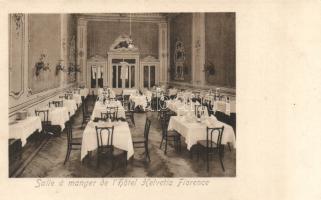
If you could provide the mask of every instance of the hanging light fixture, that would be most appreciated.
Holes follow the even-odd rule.
[[[130,31],[128,44],[128,48],[132,49],[134,46],[133,41],[131,35],[131,12],[129,15],[130,27]]]

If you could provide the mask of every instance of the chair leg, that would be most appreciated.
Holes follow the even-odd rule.
[[[227,144],[228,144],[229,151],[231,152],[231,149],[229,141]]]
[[[148,145],[146,142],[145,146],[145,150],[146,160],[147,158],[150,163],[150,159],[149,152]]]
[[[67,161],[68,160],[69,160],[70,155],[70,151],[71,151],[70,147],[68,144],[67,151],[64,163],[64,166]]]
[[[162,140],[161,141],[159,149],[160,148],[161,149],[164,138],[162,135]]]
[[[134,114],[132,114],[131,117],[132,122],[134,125],[135,126]]]
[[[222,159],[220,156],[220,160],[221,166],[224,172],[225,172],[225,170]]]
[[[179,134],[178,138],[178,142],[177,140],[179,152],[181,152],[181,136]]]
[[[164,152],[166,156],[167,152],[167,148],[168,138],[166,136],[165,141],[165,152]]]

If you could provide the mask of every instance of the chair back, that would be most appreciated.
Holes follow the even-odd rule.
[[[80,94],[80,89],[79,88],[75,88],[74,91],[75,94]]]
[[[71,143],[73,137],[72,132],[72,126],[70,121],[66,122],[67,136],[67,142],[70,143]]]
[[[165,118],[169,116],[168,115],[169,110],[167,108],[165,109],[160,109],[159,112],[160,116],[159,114],[161,121],[163,119],[167,119]]]
[[[114,121],[118,119],[118,108],[117,106],[113,107],[108,107],[107,105],[107,112],[105,113],[101,113],[101,118],[105,119],[109,119],[108,118],[112,120],[110,121]]]
[[[195,105],[195,116],[201,115],[199,116],[201,116],[205,114],[205,109],[207,109],[206,106],[202,105]]]
[[[86,115],[87,111],[87,104],[86,104],[84,96],[81,96],[82,103],[82,107],[83,115]]]
[[[130,95],[123,95],[123,100],[128,101],[129,101]]]
[[[211,128],[207,127],[207,131],[206,146],[208,148],[213,148],[213,143],[214,141],[219,149],[221,146],[222,139],[224,128],[224,126],[220,127],[222,128]],[[216,136],[216,138],[212,137],[215,136]]]
[[[168,122],[169,123],[167,119],[167,117],[166,117],[162,119],[161,120],[162,135],[165,136],[167,135]]]
[[[49,125],[50,121],[49,123],[49,110],[35,110],[35,115],[40,117],[43,125]]]
[[[144,133],[144,137],[145,141],[148,141],[149,134],[151,122],[151,120],[147,118],[146,119]]]
[[[97,144],[99,149],[105,147],[113,147],[113,140],[114,126],[110,127],[97,127],[96,125],[96,132]]]
[[[63,107],[63,100],[55,100],[50,102],[49,101],[49,106],[50,108],[51,104],[55,106],[56,107]]]
[[[71,93],[66,93],[65,95],[65,99],[72,99],[73,98],[73,94]]]
[[[135,109],[135,102],[133,101],[129,101],[128,106],[127,104],[128,108],[129,111],[134,111]]]

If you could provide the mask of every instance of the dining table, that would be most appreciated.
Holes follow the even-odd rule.
[[[68,109],[67,107],[51,107],[46,106],[35,109],[40,111],[43,110],[48,110],[48,121],[52,122],[51,123],[51,125],[57,125],[61,127],[61,129],[62,131],[65,127],[65,123],[70,119]],[[42,120],[44,120],[44,118],[42,114],[40,114],[41,121]]]
[[[66,107],[71,117],[72,116],[75,114],[75,113],[77,109],[77,104],[75,99],[63,99],[63,106]]]
[[[98,97],[100,97],[104,95],[107,96],[109,96],[109,98],[115,98],[116,96],[115,92],[111,89],[110,88],[106,89],[103,88],[99,88],[98,91]]]
[[[86,98],[87,97],[89,93],[89,89],[87,88],[80,88],[80,95]]]
[[[120,101],[105,101],[105,103],[102,102],[104,101],[96,101],[92,114],[91,119],[94,120],[96,118],[101,118],[101,113],[106,113],[107,109],[107,107],[118,107],[118,109],[117,118],[121,118],[126,119],[125,110]]]
[[[74,92],[73,96],[73,100],[74,99],[78,107],[82,104],[82,102],[81,95],[79,94],[75,94]]]
[[[177,95],[178,91],[176,88],[170,88],[172,89],[168,89],[168,96],[170,96]]]
[[[235,140],[235,136],[233,128],[229,125],[220,121],[216,120],[214,120],[210,124],[204,119],[200,121],[196,120],[196,118],[184,116],[171,116],[168,127],[168,130],[174,130],[176,131],[185,138],[185,141],[187,145],[187,149],[190,150],[193,145],[197,144],[197,141],[202,140],[206,140],[207,136],[207,127],[211,127],[212,128],[216,127],[218,128],[223,126],[224,128],[222,139],[222,144],[226,144],[228,143],[234,147],[235,148],[236,141]],[[217,135],[213,135],[213,140],[216,141],[217,137]]]
[[[167,108],[174,112],[179,116],[183,115],[194,114],[195,116],[195,106],[200,104],[199,102],[195,102],[189,101],[191,102],[187,102],[189,103],[178,100],[167,100],[166,103]],[[205,115],[208,116],[208,110],[204,108],[206,108],[207,107],[202,107]]]
[[[117,148],[127,151],[127,159],[129,159],[134,155],[134,151],[131,133],[127,122],[115,121],[117,122],[95,122],[92,121],[88,122],[86,127],[84,130],[82,138],[81,155],[81,160],[90,152],[96,150],[98,147],[97,139],[96,126],[101,127],[109,127],[114,126],[113,141],[113,145]],[[107,135],[103,135],[103,144],[107,144]]]
[[[28,137],[36,131],[38,130],[39,132],[43,130],[42,129],[41,118],[38,116],[28,116],[26,119],[22,120],[16,120],[9,124],[9,138],[20,139],[21,139],[22,145],[23,146],[26,144],[27,140]]]
[[[122,95],[129,95],[138,94],[139,93],[137,89],[123,89]]]
[[[135,103],[135,107],[140,106],[141,106],[144,111],[145,109],[146,108],[148,104],[147,97],[144,95],[130,95],[129,100]]]

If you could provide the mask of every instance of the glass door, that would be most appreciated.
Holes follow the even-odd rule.
[[[131,88],[135,87],[135,67],[136,69],[135,59],[112,59],[112,87],[115,88]],[[123,62],[127,63],[126,64],[126,67],[124,67]],[[124,70],[128,71],[126,72],[122,71]],[[122,75],[123,73],[123,77]]]
[[[146,88],[150,88],[155,86],[156,84],[156,69],[155,65],[144,65],[143,70],[143,78],[144,76],[143,82],[143,86]]]
[[[91,66],[91,89],[95,92],[93,93],[98,94],[98,88],[103,88],[103,77],[104,71],[103,73],[104,68],[103,66],[94,64],[94,65]]]

